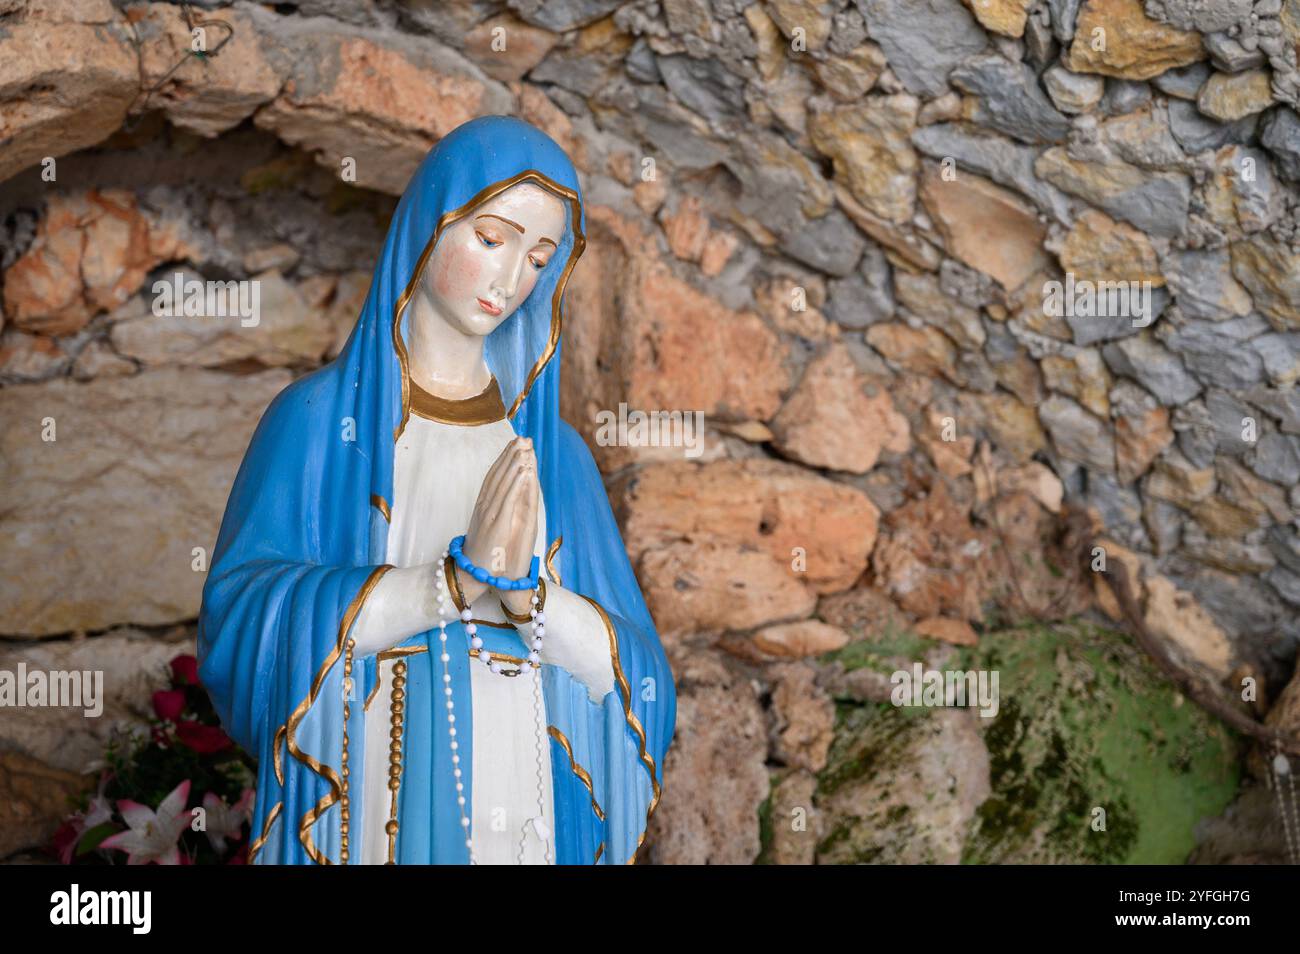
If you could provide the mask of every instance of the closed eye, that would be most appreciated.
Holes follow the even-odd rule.
[[[542,260],[539,260],[530,256],[529,261],[534,266],[535,270],[540,271],[546,266],[547,262]]]
[[[501,246],[502,242],[492,239],[481,232],[476,231],[476,234],[482,244],[489,249]]]

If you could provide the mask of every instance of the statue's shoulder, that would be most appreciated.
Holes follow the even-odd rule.
[[[584,471],[593,471],[597,469],[593,456],[586,442],[573,426],[561,417],[558,422],[558,439],[559,451],[562,458],[576,464]]]
[[[334,403],[333,399],[338,390],[337,370],[332,363],[293,380],[274,397],[264,412],[258,428],[259,436],[273,437],[301,434],[315,425],[326,426],[326,416]]]

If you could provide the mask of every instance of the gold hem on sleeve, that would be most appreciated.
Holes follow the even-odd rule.
[[[645,827],[638,841],[637,848],[627,863],[632,865],[644,842],[650,819],[660,800],[661,790],[656,775],[655,762],[647,751],[645,730],[631,708],[631,696],[629,683],[622,669],[619,656],[615,631],[607,613],[594,599],[583,594],[579,594],[596,609],[607,631],[616,684],[619,690],[626,721],[637,739],[640,759],[648,773],[652,788],[653,796],[647,811]]]
[[[548,727],[548,734],[560,744],[568,757],[571,770],[579,779],[589,791],[592,806],[597,816],[601,821],[605,821],[605,815],[595,798],[593,783],[590,773],[580,765],[575,760],[570,742],[560,729],[553,725]]]
[[[317,672],[307,697],[298,704],[287,721],[287,748],[295,759],[329,782],[330,789],[313,807],[303,814],[299,822],[299,839],[309,857],[318,864],[334,864],[315,844],[310,831],[325,811],[340,800],[342,789],[341,779],[334,768],[321,762],[298,747],[295,732],[317,697],[331,669],[342,655],[345,640],[366,599],[382,577],[393,566],[383,565],[376,568],[365,581],[343,614],[335,645]]]

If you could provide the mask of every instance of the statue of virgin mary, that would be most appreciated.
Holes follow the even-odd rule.
[[[660,795],[664,757],[674,731],[676,700],[670,669],[630,565],[598,471],[584,442],[558,415],[563,290],[584,245],[584,214],[576,172],[561,147],[533,126],[514,118],[488,117],[467,122],[442,139],[417,168],[396,209],[359,320],[338,359],[291,384],[271,403],[256,430],[232,488],[204,591],[198,636],[201,677],[229,734],[260,759],[250,859],[262,864],[620,864],[634,862]]]

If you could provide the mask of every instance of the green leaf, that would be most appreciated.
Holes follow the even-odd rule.
[[[102,841],[120,830],[111,822],[106,822],[86,831],[82,836],[77,845],[76,854],[84,854],[97,849]]]

